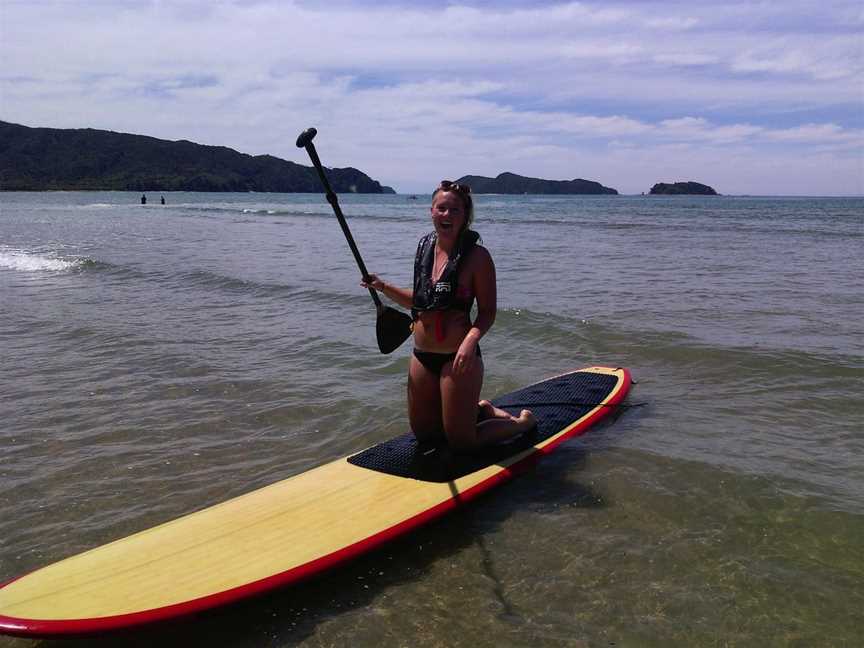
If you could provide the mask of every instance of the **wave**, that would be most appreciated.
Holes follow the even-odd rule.
[[[533,227],[562,228],[566,229],[585,228],[596,230],[634,230],[668,232],[672,226],[681,232],[691,231],[701,233],[746,235],[757,234],[775,237],[786,236],[807,239],[816,237],[823,238],[857,239],[864,238],[864,233],[858,229],[828,223],[821,227],[815,227],[807,222],[798,227],[785,225],[753,223],[740,219],[724,221],[718,218],[709,222],[705,219],[684,222],[672,219],[664,220],[662,215],[650,215],[651,220],[626,220],[634,218],[632,214],[616,221],[611,215],[604,215],[600,218],[586,218],[582,215],[558,215],[518,216],[489,214],[478,217],[478,229],[482,229],[483,225],[529,224]]]
[[[628,323],[611,321],[607,319],[582,319],[550,313],[543,313],[520,308],[503,308],[498,311],[495,328],[496,332],[505,331],[511,353],[530,353],[539,346],[552,354],[561,353],[576,354],[590,362],[608,360],[634,366],[676,369],[695,376],[719,370],[755,377],[769,377],[772,382],[786,377],[805,375],[813,379],[834,378],[845,380],[859,379],[864,362],[860,356],[839,353],[835,354],[772,346],[767,344],[757,346],[712,344],[681,331],[669,330],[641,329]]]
[[[295,304],[303,301],[333,303],[352,303],[356,296],[348,296],[322,291],[320,287],[248,279],[224,274],[203,269],[192,269],[181,272],[168,272],[159,270],[143,271],[120,267],[109,264],[99,264],[99,269],[106,269],[113,273],[131,276],[139,280],[161,284],[175,291],[217,292],[229,296],[256,299],[265,299],[276,298],[290,301]],[[363,295],[357,301],[364,302]]]
[[[99,260],[83,256],[64,256],[54,252],[46,252],[0,247],[0,269],[29,273],[102,273],[114,276],[117,279],[129,279],[148,280],[160,273],[137,269],[133,267]]]
[[[270,206],[253,207],[233,206],[203,205],[179,205],[177,207],[185,212],[200,213],[220,213],[235,214],[258,215],[293,216],[301,217],[308,216],[325,216],[333,212],[327,212],[323,210],[315,210],[291,208],[282,208]]]
[[[125,207],[126,205],[106,203],[92,203],[90,204],[82,205],[78,206],[78,209],[110,209],[120,207]]]
[[[162,285],[174,290],[215,291],[226,295],[241,296],[252,298],[277,298],[290,300],[296,304],[303,301],[350,304],[366,302],[365,296],[347,295],[326,292],[317,287],[301,286],[293,284],[246,279],[203,269],[192,269],[180,272],[163,270],[158,268],[143,268],[103,261],[87,257],[63,257],[51,252],[36,252],[0,247],[0,269],[31,273],[77,273],[107,276],[114,282],[127,282]]]
[[[173,285],[191,286],[196,288],[213,289],[233,294],[242,293],[258,296],[271,296],[278,295],[288,297],[297,297],[308,291],[291,285],[271,282],[263,282],[224,275],[207,270],[198,269],[171,275],[165,279]]]
[[[236,215],[236,223],[256,222],[255,217],[300,218],[310,218],[333,219],[334,215],[332,210],[326,204],[321,206],[305,206],[249,205],[245,206],[241,205],[232,206],[226,205],[187,205],[182,204],[172,206],[178,210],[180,216],[200,218],[218,218],[221,214]],[[342,206],[343,212],[348,220],[365,220],[402,222],[411,217],[403,213],[382,213],[379,205],[363,205],[362,207],[373,211],[354,211],[360,206],[356,205]]]
[[[274,206],[212,205],[179,204],[171,206],[182,212],[181,215],[205,216],[215,214],[222,214],[272,216],[285,216],[302,217],[317,216],[321,217],[332,216],[332,212],[324,208],[318,209],[299,208],[295,206],[285,207]]]
[[[31,251],[6,248],[2,248],[0,252],[0,268],[27,273],[52,272],[63,272],[85,267],[88,263],[92,263],[91,259],[77,257],[69,258],[62,258],[49,253],[40,253]]]

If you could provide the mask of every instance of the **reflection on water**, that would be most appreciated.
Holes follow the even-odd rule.
[[[857,645],[862,643],[862,475],[860,278],[861,200],[479,196],[477,227],[496,260],[501,311],[484,344],[486,398],[583,365],[628,366],[637,380],[630,403],[645,402],[576,442],[567,443],[522,476],[456,513],[320,579],[184,623],[125,637],[70,645],[541,645]],[[375,350],[374,310],[327,204],[318,196],[177,194],[163,207],[140,208],[137,194],[5,194],[0,221],[0,337],[3,347],[0,386],[0,580],[284,478],[404,432],[404,386],[409,346],[385,357]],[[409,286],[415,243],[426,227],[426,204],[399,196],[347,196],[341,201],[369,270]],[[0,638],[0,646],[32,643]]]

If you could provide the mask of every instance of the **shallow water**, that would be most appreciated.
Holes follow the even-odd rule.
[[[459,512],[315,581],[169,627],[101,641],[96,645],[289,645],[788,646],[857,646],[864,643],[864,454],[862,254],[864,200],[807,198],[479,196],[476,228],[496,260],[500,316],[483,343],[487,397],[578,367],[602,364],[630,367],[638,383],[618,419],[562,447],[529,472]],[[320,195],[166,194],[168,204],[141,207],[132,193],[0,193],[0,345],[0,580],[297,473],[406,431],[403,410],[408,344],[389,357],[378,354],[374,339],[375,313],[329,206]],[[369,269],[408,286],[416,240],[428,229],[426,196],[342,196],[340,200]],[[0,637],[0,645],[23,646],[40,643]]]

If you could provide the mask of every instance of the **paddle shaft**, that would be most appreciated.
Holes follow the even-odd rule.
[[[363,277],[363,281],[368,281],[369,274],[339,205],[337,196],[330,185],[311,139],[303,144],[318,174],[324,188],[327,200],[331,205]],[[375,289],[369,286],[368,290],[376,306],[379,311],[383,309],[383,305]]]

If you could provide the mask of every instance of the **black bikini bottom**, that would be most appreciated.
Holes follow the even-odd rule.
[[[448,362],[454,359],[457,354],[455,352],[449,353],[428,352],[419,350],[415,348],[412,353],[422,365],[428,370],[439,376],[444,365]],[[479,346],[476,347],[477,353],[477,357],[483,357]]]

